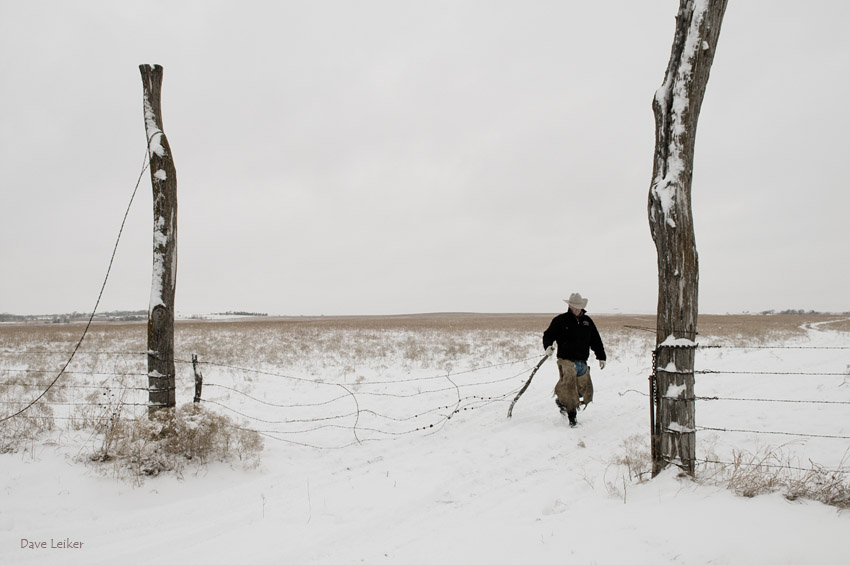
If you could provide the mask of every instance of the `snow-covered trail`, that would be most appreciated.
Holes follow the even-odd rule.
[[[98,475],[70,459],[74,438],[65,438],[64,447],[36,447],[34,455],[4,455],[0,461],[0,563],[146,563],[155,556],[158,563],[286,563],[309,564],[385,563],[419,564],[520,563],[849,563],[850,548],[845,541],[850,516],[814,502],[787,502],[780,494],[744,499],[718,487],[699,485],[670,471],[643,485],[629,482],[626,468],[613,462],[625,454],[624,442],[648,442],[648,398],[628,390],[646,391],[649,362],[648,351],[629,350],[613,358],[604,372],[592,364],[596,400],[579,417],[580,426],[570,430],[556,409],[550,393],[555,380],[554,363],[545,364],[507,421],[507,401],[456,415],[434,434],[415,434],[338,449],[317,450],[267,439],[261,468],[247,471],[218,464],[188,473],[182,482],[170,475],[148,480],[139,487]],[[753,368],[769,363],[770,353],[722,353],[703,362]],[[22,538],[32,541],[69,540],[84,542],[83,549],[21,549]],[[846,343],[846,335],[811,328],[811,344]],[[805,383],[788,379],[774,385],[775,395],[808,393]],[[744,426],[760,426],[759,413],[736,411]],[[743,394],[754,383],[730,379],[728,393]],[[818,357],[820,363],[840,363],[838,351]],[[698,419],[732,415],[708,411]],[[836,444],[819,447],[826,455]],[[814,420],[819,408],[809,408]]]

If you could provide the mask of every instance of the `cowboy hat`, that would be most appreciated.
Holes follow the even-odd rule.
[[[563,300],[570,306],[579,309],[583,309],[586,307],[588,300],[587,298],[583,298],[580,293],[572,293],[569,298]]]

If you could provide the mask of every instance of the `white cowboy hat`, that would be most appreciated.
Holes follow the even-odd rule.
[[[569,298],[563,300],[570,306],[579,309],[583,309],[586,307],[588,300],[587,298],[583,298],[580,293],[572,293]]]

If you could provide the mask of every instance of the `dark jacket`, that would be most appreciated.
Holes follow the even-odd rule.
[[[591,318],[583,311],[578,318],[569,311],[554,318],[543,335],[543,348],[548,348],[553,342],[557,342],[557,354],[558,358],[576,361],[587,361],[589,357],[589,349],[593,350],[598,360],[606,360],[606,355],[601,338],[595,325]]]

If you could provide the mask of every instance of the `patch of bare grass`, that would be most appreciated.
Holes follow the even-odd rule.
[[[37,441],[56,428],[53,409],[47,404],[35,404],[23,415],[0,422],[0,453],[14,453]],[[23,403],[6,403],[2,405],[12,413],[16,412],[27,405]]]
[[[843,510],[850,509],[850,467],[846,466],[847,455],[835,469],[829,469],[810,461],[808,468],[802,467],[779,449],[773,448],[766,448],[756,453],[735,450],[730,463],[714,463],[716,469],[705,479],[714,484],[721,484],[741,496],[750,497],[779,492],[789,500],[807,499],[817,501]]]
[[[611,463],[625,468],[629,480],[641,482],[650,478],[652,470],[652,463],[649,439],[645,434],[634,434],[624,439],[620,445],[621,451],[612,459]]]

